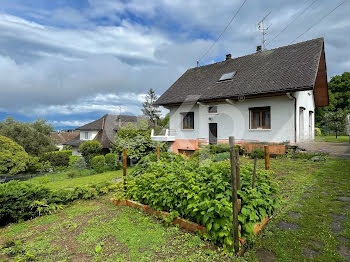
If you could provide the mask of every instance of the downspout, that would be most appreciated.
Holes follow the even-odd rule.
[[[287,95],[289,99],[294,99],[294,141],[296,144],[297,140],[296,133],[297,133],[296,120],[297,108],[296,97],[291,94],[293,93],[286,93],[286,95]]]

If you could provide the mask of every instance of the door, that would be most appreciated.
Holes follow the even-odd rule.
[[[306,108],[300,107],[299,110],[299,141],[303,141],[304,139],[304,109]]]
[[[217,123],[209,123],[209,144],[217,144]]]

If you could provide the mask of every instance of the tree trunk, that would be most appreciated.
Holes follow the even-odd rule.
[[[338,132],[336,130],[336,140],[338,136]]]

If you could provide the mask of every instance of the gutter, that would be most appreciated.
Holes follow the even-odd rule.
[[[287,97],[292,100],[293,98],[294,100],[294,140],[295,144],[297,141],[296,132],[297,134],[296,121],[297,107],[296,98],[293,94],[292,96],[292,93],[286,93]]]

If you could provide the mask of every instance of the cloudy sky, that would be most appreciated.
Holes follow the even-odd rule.
[[[17,0],[1,0],[0,7],[0,120],[10,115],[20,120],[29,121],[38,118],[43,118],[54,124],[56,129],[77,127],[106,113],[139,115],[142,101],[149,88],[154,88],[159,96],[187,69],[195,66],[197,61],[213,43],[241,4],[242,0],[146,0],[37,0],[33,1]],[[226,54],[231,53],[235,57],[253,53],[262,40],[255,24],[266,14],[271,11],[266,21],[267,26],[271,24],[267,37],[268,42],[292,21],[288,28],[266,47],[269,49],[289,44],[301,34],[313,25],[318,24],[295,41],[297,42],[324,36],[325,42],[328,77],[350,70],[350,4],[349,0],[319,23],[320,19],[326,15],[342,1],[316,0],[266,0],[262,1],[247,0],[236,18],[211,51],[200,61],[201,65],[223,60]]]

